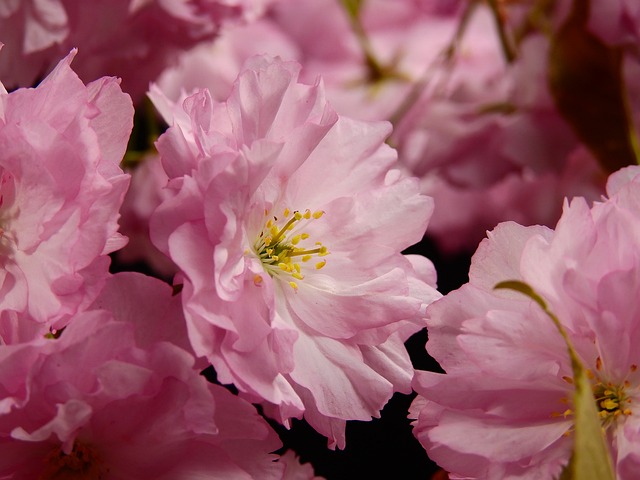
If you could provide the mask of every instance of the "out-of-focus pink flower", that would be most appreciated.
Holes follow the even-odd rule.
[[[81,49],[74,68],[84,81],[91,81],[105,75],[120,76],[123,80],[123,89],[137,101],[146,91],[150,82],[173,60],[178,53],[217,35],[223,23],[230,20],[257,16],[268,1],[185,0],[97,0],[90,2],[71,0],[18,0],[0,5],[0,42],[5,44],[0,60],[0,79],[10,88],[30,86],[51,70],[59,58],[73,47]]]
[[[270,17],[264,17],[250,23],[230,25],[214,41],[203,43],[192,49],[181,54],[176,64],[168,68],[159,76],[156,85],[166,97],[175,101],[206,87],[214,100],[223,101],[229,97],[233,85],[245,61],[255,55],[267,53],[272,56],[277,56],[290,61],[299,60],[300,54],[299,49],[292,40]]]
[[[70,68],[72,51],[36,89],[20,89],[11,93],[0,93],[0,292],[2,315],[5,320],[13,311],[54,328],[62,327],[70,317],[90,304],[97,294],[108,274],[109,254],[126,244],[126,239],[118,234],[117,214],[130,180],[119,167],[132,126],[133,110],[129,96],[121,92],[116,78],[103,78],[85,86]]]
[[[172,197],[162,203],[151,219],[152,241],[182,269],[183,302],[193,349],[212,362],[222,383],[234,383],[250,400],[266,402],[266,411],[283,422],[303,414],[311,425],[330,439],[330,445],[343,447],[345,420],[368,420],[378,413],[394,391],[407,391],[412,368],[402,342],[419,327],[424,305],[437,297],[434,267],[424,258],[403,257],[399,252],[422,238],[432,207],[431,199],[419,194],[416,181],[395,170],[395,152],[383,143],[390,130],[388,125],[364,123],[337,116],[325,101],[322,84],[297,84],[299,65],[260,57],[252,60],[239,77],[227,102],[217,105],[206,90],[187,98],[182,105],[173,105],[155,91],[153,100],[172,126],[157,142]]]
[[[629,167],[611,175],[607,187],[609,198],[590,207],[583,198],[575,198],[565,209],[555,231],[540,226],[526,227],[510,222],[499,225],[479,247],[472,261],[469,283],[428,307],[429,351],[447,373],[417,372],[413,386],[419,394],[411,409],[415,434],[432,458],[456,478],[556,478],[569,459],[572,444],[573,406],[572,370],[565,343],[548,316],[537,304],[518,292],[492,289],[500,281],[519,280],[532,286],[564,326],[583,363],[589,369],[594,397],[620,479],[635,479],[640,465],[640,423],[635,411],[640,400],[640,352],[634,347],[640,340],[640,316],[629,299],[637,295],[640,283],[640,255],[636,246],[640,233],[640,167]]]
[[[171,287],[157,280],[137,274],[117,275],[110,280],[108,290],[131,292],[115,304],[110,303],[112,293],[101,299],[103,310],[81,313],[62,333],[59,339],[0,347],[0,391],[3,395],[0,405],[0,477],[17,479],[54,478],[152,478],[163,479],[192,478],[281,478],[283,468],[270,453],[281,445],[277,436],[251,405],[220,387],[208,383],[194,368],[194,356],[166,340],[166,335],[185,325],[178,308],[172,307],[157,315],[158,305],[180,304],[177,297],[171,298]]]
[[[170,277],[178,271],[176,265],[152,244],[149,235],[149,221],[152,213],[168,194],[164,188],[168,182],[168,178],[163,169],[158,156],[154,154],[149,154],[142,159],[132,172],[131,184],[125,197],[121,210],[120,230],[129,240],[126,246],[117,252],[117,261],[123,264],[132,264],[138,262],[144,262],[158,274],[164,277]]]
[[[635,55],[637,55],[637,46],[640,39],[640,2],[637,0],[613,0],[605,2],[594,2],[589,5],[589,18],[588,25],[589,29],[609,45],[630,46],[635,50]]]
[[[301,80],[312,84],[319,75],[323,77],[329,98],[339,112],[354,118],[369,120],[387,120],[402,102],[414,84],[440,55],[453,37],[459,19],[457,2],[430,5],[430,2],[420,2],[385,0],[371,0],[362,3],[362,20],[377,60],[388,75],[383,78],[376,78],[349,21],[346,11],[340,3],[333,0],[277,0],[261,20],[245,25],[232,25],[210,44],[200,46],[182,55],[178,64],[168,69],[158,81],[159,88],[171,99],[177,99],[181,90],[191,92],[197,88],[209,88],[214,99],[227,99],[232,84],[245,61],[253,55],[266,53],[303,64]],[[474,66],[479,69],[484,62],[478,58]],[[485,43],[496,43],[492,40],[479,39]]]
[[[482,239],[486,231],[501,221],[513,220],[526,225],[535,224],[553,225],[559,217],[563,198],[579,192],[591,201],[603,194],[606,174],[592,156],[581,153],[576,157],[575,152],[581,150],[580,144],[568,125],[556,110],[547,87],[548,41],[539,35],[531,35],[520,44],[518,58],[508,66],[499,55],[481,57],[493,59],[493,68],[475,69],[462,67],[468,74],[459,76],[457,72],[467,57],[477,56],[476,38],[497,36],[490,14],[479,7],[460,44],[460,58],[452,64],[452,75],[441,78],[441,85],[426,92],[398,125],[393,137],[403,164],[415,175],[421,178],[423,192],[434,197],[436,209],[429,233],[444,251],[470,250]],[[500,47],[494,42],[494,52],[500,54]]]

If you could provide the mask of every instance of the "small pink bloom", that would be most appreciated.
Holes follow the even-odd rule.
[[[566,346],[552,322],[538,305],[519,292],[492,288],[503,280],[520,280],[532,286],[563,324],[584,365],[591,371],[593,395],[620,479],[635,479],[640,465],[638,454],[640,425],[634,407],[640,400],[640,352],[634,347],[640,340],[640,318],[632,301],[639,289],[640,256],[636,245],[640,234],[640,167],[629,167],[611,176],[607,186],[608,198],[589,207],[582,197],[567,203],[555,231],[540,226],[526,227],[510,222],[501,224],[482,242],[472,260],[469,283],[428,307],[429,351],[445,370],[447,375],[418,371],[413,384],[419,395],[411,409],[414,431],[432,459],[452,473],[452,478],[556,478],[569,460],[572,445],[573,411],[572,369]]]
[[[171,287],[157,280],[137,274],[118,275],[109,281],[106,294],[99,299],[102,310],[81,313],[62,333],[60,338],[0,348],[0,391],[3,395],[0,406],[0,477],[20,479],[51,478],[149,478],[169,480],[198,477],[207,478],[280,479],[283,468],[270,453],[280,446],[277,436],[251,405],[218,386],[210,384],[194,368],[194,356],[166,339],[184,328],[178,297],[171,297]],[[117,299],[119,304],[110,303],[117,291],[129,293]],[[23,375],[21,388],[16,389],[19,374]],[[157,313],[161,306],[167,307],[161,315]],[[11,409],[1,407],[11,403]]]
[[[118,212],[130,179],[119,167],[132,126],[133,111],[130,98],[120,90],[117,79],[103,78],[85,86],[70,68],[73,52],[60,62],[54,71],[35,89],[21,89],[0,96],[0,291],[3,312],[15,312],[58,329],[73,315],[90,304],[99,291],[108,273],[109,259],[108,254],[122,247],[127,240],[118,233]]]
[[[416,182],[393,169],[396,153],[383,143],[389,132],[389,125],[364,123],[337,116],[324,99],[322,84],[304,85],[297,82],[299,65],[256,57],[240,75],[226,104],[215,104],[206,90],[185,99],[182,109],[153,93],[154,100],[172,126],[157,142],[172,197],[162,203],[151,219],[152,241],[180,267],[184,309],[194,350],[212,362],[222,383],[234,383],[250,400],[266,402],[267,412],[283,421],[302,415],[334,445],[344,446],[344,421],[376,417],[394,391],[407,391],[412,368],[402,342],[419,327],[424,304],[436,298],[433,267],[427,259],[403,257],[399,252],[422,238],[432,206],[430,198],[418,194]]]

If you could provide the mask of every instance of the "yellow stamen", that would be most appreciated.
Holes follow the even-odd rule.
[[[323,260],[323,261],[316,263],[315,267],[318,271],[326,265],[326,260]]]

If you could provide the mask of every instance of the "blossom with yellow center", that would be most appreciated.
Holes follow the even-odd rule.
[[[378,413],[395,391],[409,392],[413,369],[403,344],[409,334],[423,327],[424,306],[440,296],[432,284],[436,280],[433,265],[424,257],[405,257],[401,252],[422,238],[433,206],[432,199],[420,194],[418,182],[397,169],[397,154],[385,143],[391,125],[341,118],[325,101],[322,84],[306,85],[298,82],[299,65],[259,56],[245,66],[227,102],[217,103],[206,89],[170,107],[161,99],[174,118],[166,118],[171,126],[158,141],[158,150],[168,179],[167,196],[151,218],[151,237],[158,248],[169,255],[181,271],[176,280],[183,285],[181,298],[192,344],[197,354],[212,362],[220,382],[233,385],[270,411],[268,415],[288,425],[289,419],[303,416],[318,431],[328,437],[330,444],[344,448],[346,420],[369,420]]]

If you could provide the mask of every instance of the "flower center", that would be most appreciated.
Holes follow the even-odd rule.
[[[603,428],[606,428],[613,423],[622,415],[629,416],[633,414],[630,408],[631,398],[628,394],[627,390],[631,388],[631,383],[625,379],[623,383],[617,385],[611,382],[604,382],[597,376],[592,388],[599,415],[601,418]],[[599,373],[602,369],[602,361],[599,356],[596,360],[596,369]],[[632,373],[638,370],[636,364],[629,366],[629,372]]]
[[[308,223],[321,218],[325,212],[319,210],[312,213],[309,209],[302,212],[296,210],[292,212],[287,207],[280,218],[270,215],[269,211],[265,210],[266,221],[254,245],[254,250],[260,259],[266,272],[272,277],[283,275],[289,277],[288,283],[294,291],[298,290],[298,280],[304,280],[303,267],[314,258],[323,257],[329,254],[327,248],[320,242],[311,240],[309,234],[304,232],[304,228]],[[315,262],[315,269],[319,270],[325,266],[327,260],[323,259]],[[258,286],[262,281],[262,276],[256,275],[253,282]]]
[[[618,418],[625,416],[629,416],[633,414],[631,409],[632,397],[629,392],[632,388],[630,381],[625,380],[620,384],[601,380],[602,368],[602,361],[599,356],[596,360],[596,374],[590,369],[586,370],[587,377],[591,380],[593,394],[601,421],[602,428],[606,429],[610,426],[615,423]],[[574,415],[574,411],[570,407],[561,413],[557,412],[552,412],[551,417],[566,417]],[[566,376],[562,379],[573,386],[573,378]],[[560,400],[562,404],[571,404],[570,399],[565,397]],[[629,372],[632,373],[636,371],[638,367],[634,364],[629,367]],[[574,429],[572,428],[565,434],[568,434]]]
[[[60,447],[56,447],[45,457],[44,461],[46,466],[45,469],[39,477],[39,480],[99,480],[109,473],[97,451],[92,447],[83,444],[76,441],[72,450],[69,454],[65,454]]]

